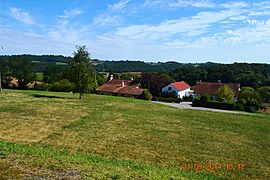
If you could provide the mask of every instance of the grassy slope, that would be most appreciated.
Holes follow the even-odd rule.
[[[48,176],[110,178],[125,178],[129,177],[139,179],[143,178],[162,179],[172,177],[176,178],[217,177],[265,178],[270,175],[269,163],[270,139],[270,116],[266,114],[246,115],[226,114],[202,111],[182,110],[138,100],[116,97],[92,95],[88,95],[82,100],[77,99],[74,95],[66,93],[6,90],[0,94],[0,157],[0,175],[8,177],[23,176],[44,177]],[[226,163],[242,163],[244,167],[243,171],[235,170],[230,171],[225,168],[206,171],[193,172],[181,169],[182,164],[186,162],[195,163],[202,163],[205,167],[207,163],[220,164],[224,167]],[[50,96],[63,97],[63,98],[34,97],[35,94]]]

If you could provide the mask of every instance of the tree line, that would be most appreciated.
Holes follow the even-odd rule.
[[[106,78],[102,72],[104,71],[115,74],[115,78],[122,79],[133,79],[138,82],[140,82],[143,88],[149,89],[153,96],[160,96],[162,88],[173,82],[180,81],[184,81],[193,87],[198,81],[209,82],[216,82],[220,81],[224,83],[240,83],[241,87],[250,87],[261,90],[259,92],[266,92],[265,87],[270,86],[270,64],[243,63],[223,64],[214,63],[186,64],[174,62],[160,63],[147,63],[140,61],[110,61],[90,60],[90,54],[86,51],[85,47],[80,47],[84,49],[77,49],[76,53],[74,53],[74,57],[54,56],[37,56],[29,55],[7,56],[0,56],[0,71],[2,75],[2,83],[4,87],[8,87],[8,77],[16,77],[18,80],[18,88],[22,89],[26,89],[29,82],[38,81],[37,72],[41,72],[43,75],[41,81],[49,84],[50,86],[38,84],[35,88],[41,90],[50,89],[56,91],[74,91],[74,84],[77,80],[74,72],[77,67],[73,67],[77,64],[73,62],[78,53],[86,53],[89,57],[85,57],[92,64],[88,67],[92,73],[91,76],[94,82],[89,88],[92,92],[99,85],[101,85],[106,82]],[[142,72],[137,74],[127,72],[127,71],[134,72]],[[86,67],[86,64],[81,66],[80,68]]]
[[[79,47],[73,53],[74,57],[69,59],[66,66],[59,66],[55,64],[57,63],[52,63],[51,66],[47,66],[44,73],[43,80],[46,83],[38,84],[37,81],[37,75],[34,69],[34,62],[26,56],[7,56],[0,61],[0,68],[2,83],[3,87],[10,88],[10,82],[11,78],[16,78],[17,82],[17,88],[22,89],[29,89],[29,83],[34,83],[34,89],[43,90],[47,90],[64,91],[69,90],[73,92],[78,93],[80,98],[86,93],[95,91],[97,87],[97,77],[95,69],[91,62],[90,55],[85,46]]]

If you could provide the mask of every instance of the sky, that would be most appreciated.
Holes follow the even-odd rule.
[[[93,0],[0,0],[0,55],[23,54],[33,54],[37,55],[48,54],[71,56],[76,49],[76,45],[81,46],[85,44],[93,59],[114,60],[141,60],[154,62],[161,61],[174,61],[186,63],[205,62],[229,63],[236,62],[270,63],[270,1],[256,0],[237,1],[217,0]]]

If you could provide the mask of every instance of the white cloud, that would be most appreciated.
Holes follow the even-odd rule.
[[[58,24],[51,28],[47,30],[48,32],[48,38],[54,40],[52,41],[57,41],[66,43],[70,43],[79,44],[83,42],[84,42],[85,38],[89,32],[89,27],[86,25],[80,25],[80,23],[76,21],[77,22],[73,22],[72,19],[73,18],[80,15],[84,13],[81,9],[77,8],[69,10],[64,10],[64,14],[59,16],[58,17]]]
[[[5,47],[5,49],[4,50],[0,52],[2,54],[58,54],[71,55],[73,50],[74,50],[76,44],[71,43],[73,42],[67,43],[63,42],[55,41],[45,36],[40,36],[40,35],[29,32],[25,32],[16,30],[12,30],[11,28],[3,26],[0,25],[0,29],[1,29],[0,33],[1,45]]]
[[[142,6],[144,8],[151,8],[162,5],[163,3],[164,5],[164,1],[162,0],[145,0]]]
[[[100,14],[93,18],[93,22],[94,26],[103,27],[108,27],[117,26],[123,23],[124,19],[124,18],[123,14],[126,12],[125,9],[127,6],[129,2],[129,0],[120,0],[120,1],[116,3],[111,5],[111,4],[108,5],[108,9],[104,12]]]
[[[261,25],[265,25],[265,21],[263,20],[259,20],[249,19],[245,21],[247,23],[251,25],[260,26]]]
[[[32,33],[37,26],[29,26],[27,32],[19,32],[13,29],[13,26],[0,27],[1,29],[0,36],[1,42],[11,54],[25,53],[44,54],[59,54],[70,55],[74,49],[75,45],[87,45],[87,46],[94,58],[113,59],[132,59],[155,60],[165,60],[172,59],[179,60],[184,59],[188,61],[192,60],[207,61],[212,60],[216,61],[228,59],[228,60],[244,58],[249,59],[257,57],[269,62],[270,34],[270,19],[267,8],[270,4],[268,1],[261,3],[247,3],[244,1],[224,3],[219,6],[216,1],[198,0],[145,0],[143,4],[133,1],[122,0],[114,4],[108,5],[106,10],[94,17],[92,22],[82,22],[79,18],[74,21],[74,17],[78,16],[85,12],[78,8],[63,11],[63,15],[57,16],[58,20],[58,24],[44,26],[44,32],[48,33],[39,36]],[[135,23],[126,21],[130,16],[132,10],[136,11],[134,18],[140,17],[152,19],[154,15],[146,17],[144,12],[163,13],[175,13],[174,19],[165,19],[153,21],[147,20],[143,21],[139,20]],[[35,23],[31,16],[26,12],[20,9],[14,9],[14,14],[24,14],[24,23],[28,24]],[[194,9],[187,14],[177,14],[180,7],[187,7]],[[198,8],[207,8],[207,11],[198,11]],[[146,8],[152,8],[149,12]],[[156,8],[161,8],[162,12]],[[196,14],[188,15],[195,12]]]
[[[235,21],[245,20],[249,18],[246,16],[240,15],[238,16],[234,16],[230,18],[230,20]]]
[[[234,9],[241,8],[245,8],[250,6],[250,4],[245,2],[240,1],[238,2],[232,1],[230,2],[229,2],[221,4],[221,7],[228,9],[229,9],[236,8]]]
[[[101,14],[94,18],[93,23],[98,26],[105,26],[109,27],[112,26],[116,26],[120,24],[120,23],[124,21],[123,20],[122,16],[116,15],[107,14],[105,13],[106,14]]]
[[[255,12],[251,12],[250,11],[249,16],[270,16],[270,11],[253,11]]]
[[[170,3],[169,6],[172,7],[187,7],[192,6],[190,7],[205,8],[212,8],[216,6],[211,2],[208,0],[178,0],[178,1],[174,3]]]
[[[74,16],[78,16],[84,13],[81,9],[76,8],[74,9],[68,10],[64,10],[64,14],[57,17],[59,18],[59,23],[63,26],[67,25],[68,24],[69,24],[71,18],[76,17]]]
[[[80,15],[84,13],[81,9],[76,8],[74,9],[68,10],[64,10],[64,15],[58,16],[61,18],[70,18]]]
[[[19,21],[29,25],[34,25],[35,23],[31,16],[30,17],[29,13],[21,9],[17,8],[13,8],[15,7],[11,8],[10,7],[10,12],[12,17]]]
[[[115,11],[120,11],[124,9],[127,5],[129,2],[129,0],[120,0],[119,2],[111,5],[111,4],[108,5],[110,10]]]
[[[116,31],[116,35],[123,36],[132,39],[140,39],[144,40],[150,38],[153,40],[161,40],[164,38],[169,38],[177,34],[188,35],[200,35],[204,33],[212,24],[219,22],[228,18],[234,16],[241,14],[241,11],[231,10],[226,10],[218,12],[200,12],[195,16],[188,18],[183,18],[176,20],[165,21],[156,26],[152,25],[133,25],[126,27],[120,28]]]

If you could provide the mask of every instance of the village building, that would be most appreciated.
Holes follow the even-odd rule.
[[[220,88],[226,85],[232,90],[234,94],[234,98],[237,99],[239,96],[240,88],[240,84],[238,83],[225,83],[217,82],[219,83],[202,82],[197,82],[196,85],[194,92],[194,96],[198,96],[201,95],[206,94],[210,96],[212,100],[216,100],[218,93],[219,88]]]
[[[124,80],[114,79],[111,77],[109,81],[99,87],[97,91],[99,93],[97,94],[106,95],[122,96],[127,97],[133,97],[137,98],[138,97],[143,93],[144,89],[140,88],[140,83],[135,83],[134,81],[130,80]]]
[[[192,92],[190,88],[191,88],[188,84],[183,81],[179,82],[176,82],[172,83],[167,86],[163,88],[162,89],[162,93],[167,94],[175,94],[177,98],[181,98],[182,99],[184,97],[188,97],[190,96]]]

